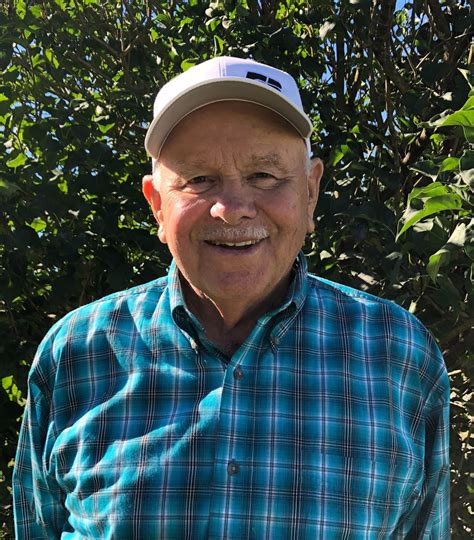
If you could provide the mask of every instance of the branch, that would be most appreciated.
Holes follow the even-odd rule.
[[[443,40],[449,39],[451,35],[451,31],[448,23],[445,18],[440,6],[439,2],[436,0],[427,0],[433,20],[435,28],[439,37]]]
[[[462,346],[460,342],[459,336],[463,335],[466,332],[468,332],[467,339],[473,331],[473,322],[470,318],[458,326],[453,329],[450,333],[445,336],[443,340],[447,345],[449,351],[449,346],[450,342],[455,341],[454,346],[458,345]],[[467,340],[466,343],[470,341]]]
[[[402,165],[407,165],[415,161],[422,152],[429,141],[429,137],[428,133],[424,127],[419,135],[410,147],[410,148],[405,155],[402,160]]]
[[[380,99],[380,95],[376,87],[376,78],[374,73],[374,69],[372,68],[370,79],[369,89],[369,93],[370,97],[373,107],[373,115],[379,129],[380,133],[384,133],[386,128],[385,123],[381,114],[381,106],[380,108],[376,106]],[[368,51],[368,65],[373,67],[373,51],[371,47]],[[384,142],[383,138],[379,138],[379,139],[383,145]]]
[[[345,83],[345,66],[344,43],[344,38],[341,29],[339,28],[336,33],[336,51],[335,74],[335,81],[336,103],[337,108],[340,109],[344,108],[345,104],[344,81]]]
[[[248,0],[248,6],[251,13],[255,18],[258,18],[260,14],[259,9],[259,2],[256,0]]]
[[[390,139],[392,144],[395,169],[400,172],[400,155],[398,141],[398,134],[395,127],[394,120],[394,109],[390,94],[390,84],[389,80],[385,80],[385,99],[387,114],[387,121],[390,135]]]
[[[357,95],[361,87],[362,79],[360,72],[360,68],[357,66],[354,76],[352,80],[352,85],[348,89],[348,103],[351,108],[354,108]],[[348,83],[349,86],[349,80]]]
[[[453,71],[457,70],[457,64],[463,55],[467,53],[467,61],[469,65],[472,60],[472,49],[473,45],[471,42],[472,36],[472,35],[467,33],[456,37],[458,41],[457,45],[453,48],[449,60],[449,62],[453,64]],[[471,43],[471,49],[469,50],[470,43]]]
[[[376,0],[374,3],[374,18],[371,32],[372,46],[375,56],[387,76],[402,93],[406,93],[410,90],[410,86],[406,80],[400,75],[392,61],[389,51],[392,23],[395,6],[395,0]]]
[[[15,336],[19,341],[20,339],[20,335],[17,324],[16,323],[14,315],[9,305],[5,302],[4,304],[7,314],[7,315],[10,320],[11,328],[13,329]]]
[[[276,15],[276,11],[278,2],[274,0],[262,0],[261,5],[262,16],[264,24],[268,25],[272,25],[275,21]]]
[[[119,57],[119,53],[105,41],[95,35],[91,35],[92,39],[109,51],[113,56],[117,58]]]
[[[76,62],[86,68],[90,73],[94,73],[94,74],[102,79],[104,78],[103,72],[99,70],[92,64],[85,60],[79,56],[74,51],[74,53],[69,50],[68,49],[67,54],[64,54],[64,57],[68,57],[75,62]]]

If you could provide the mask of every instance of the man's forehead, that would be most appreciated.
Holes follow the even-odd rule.
[[[170,170],[180,172],[184,172],[190,170],[205,169],[219,165],[222,160],[222,156],[212,156],[212,152],[204,157],[201,154],[197,155],[185,155],[171,160],[164,158],[160,158],[158,163]],[[271,150],[266,151],[253,151],[245,155],[240,155],[240,164],[247,167],[271,167],[281,169],[286,169],[288,165],[279,153]]]

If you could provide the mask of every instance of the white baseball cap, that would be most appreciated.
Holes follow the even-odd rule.
[[[311,150],[309,138],[312,131],[312,123],[304,111],[297,83],[291,75],[273,67],[248,59],[222,56],[214,58],[192,67],[174,78],[164,85],[157,95],[154,104],[154,117],[148,129],[145,140],[145,148],[152,158],[157,159],[166,140],[173,129],[185,116],[204,106],[215,102],[233,100],[244,101],[263,106],[277,113],[292,125],[305,141],[310,156]]]

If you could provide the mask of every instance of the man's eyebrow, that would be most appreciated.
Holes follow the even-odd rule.
[[[180,173],[192,172],[196,169],[209,167],[209,161],[205,159],[197,158],[191,161],[188,159],[179,159],[175,160],[172,164],[171,169]]]
[[[208,159],[197,157],[191,160],[189,158],[185,159],[178,159],[173,162],[171,169],[179,174],[193,174],[198,169],[208,169],[211,165]],[[248,167],[256,168],[257,167],[266,167],[271,166],[282,170],[286,169],[278,153],[274,152],[262,154],[252,154],[248,161]]]
[[[250,163],[254,166],[272,166],[280,168],[283,168],[283,165],[279,156],[277,153],[269,153],[267,154],[255,154],[251,156]]]

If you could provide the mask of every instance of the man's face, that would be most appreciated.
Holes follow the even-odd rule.
[[[185,117],[171,133],[162,149],[157,167],[158,179],[154,186],[149,176],[144,178],[144,193],[151,205],[159,226],[159,239],[167,244],[181,273],[196,293],[210,298],[216,303],[233,301],[254,304],[270,299],[271,295],[288,277],[293,263],[307,232],[314,230],[313,216],[322,169],[321,161],[315,160],[309,170],[304,141],[291,126],[273,112],[252,104],[240,102],[220,102],[202,108]]]

